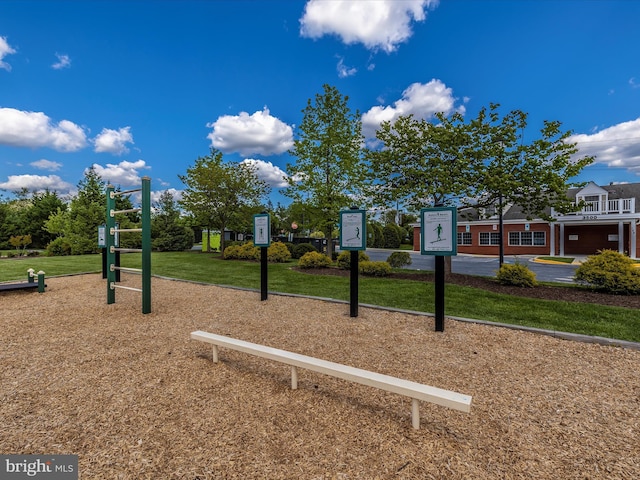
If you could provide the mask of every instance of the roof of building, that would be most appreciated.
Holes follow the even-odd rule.
[[[598,186],[593,181],[585,186],[581,187],[572,188],[567,191],[567,197],[572,200],[575,200],[578,193],[588,187],[594,187],[597,189],[601,189],[606,191],[609,199],[618,199],[635,198],[635,213],[640,213],[640,183],[627,183],[611,184],[603,186]],[[527,217],[521,205],[513,204],[506,209],[503,216],[503,220],[525,220]],[[475,208],[468,207],[459,211],[457,218],[458,222],[469,222],[477,221],[482,219]],[[552,209],[546,208],[545,213],[550,214]],[[491,218],[498,218],[496,215]]]

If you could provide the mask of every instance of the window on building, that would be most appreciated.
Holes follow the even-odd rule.
[[[546,245],[546,233],[542,231],[526,231],[522,232],[509,232],[509,245],[514,246],[542,246]]]
[[[479,237],[479,244],[484,246],[489,245],[500,245],[500,234],[492,232],[480,232]]]
[[[471,232],[458,232],[457,235],[457,244],[460,245],[472,245],[472,236]]]

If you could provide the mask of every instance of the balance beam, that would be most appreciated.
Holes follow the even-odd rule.
[[[297,369],[298,367],[372,387],[412,398],[412,425],[414,429],[419,429],[420,420],[419,413],[419,401],[425,401],[468,413],[470,412],[472,397],[458,393],[386,375],[286,351],[223,336],[201,331],[193,331],[191,335],[191,339],[213,344],[213,362],[218,363],[218,347],[224,347],[290,365],[292,370],[291,389],[297,389],[298,377]]]

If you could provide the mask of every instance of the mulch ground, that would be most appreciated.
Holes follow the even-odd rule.
[[[0,452],[4,454],[78,454],[81,479],[90,479],[442,479],[640,479],[640,351],[564,340],[511,329],[447,320],[447,332],[434,332],[433,318],[361,307],[357,318],[349,318],[348,305],[306,298],[272,295],[261,303],[260,293],[153,278],[152,314],[142,315],[140,293],[117,290],[115,305],[106,305],[106,284],[97,274],[47,279],[47,293],[9,292],[0,295],[0,426]],[[290,390],[290,368],[242,353],[220,349],[220,363],[213,365],[210,346],[188,338],[192,330],[208,331],[403,378],[474,396],[470,415],[422,402],[420,430],[411,428],[411,402],[406,398],[300,369],[298,390]],[[139,277],[125,282],[135,287]]]

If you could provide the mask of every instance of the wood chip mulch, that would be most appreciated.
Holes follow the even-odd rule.
[[[433,332],[433,318],[360,307],[358,318],[349,318],[349,305],[272,294],[262,303],[259,293],[153,278],[153,313],[142,315],[140,293],[117,290],[115,305],[106,305],[106,285],[99,275],[47,278],[47,293],[11,292],[0,294],[0,454],[78,454],[81,479],[469,479],[640,479],[640,351],[564,340],[515,330],[448,320],[444,333]],[[422,402],[420,431],[411,428],[410,399],[300,369],[298,391],[290,390],[290,367],[221,348],[221,363],[212,365],[210,345],[189,340],[190,331],[199,329],[388,374],[474,396],[470,415]],[[140,279],[135,277],[124,284],[136,287]]]

